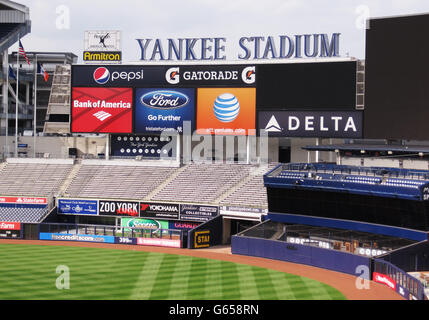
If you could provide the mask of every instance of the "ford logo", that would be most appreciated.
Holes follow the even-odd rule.
[[[141,103],[145,106],[152,108],[165,109],[179,108],[183,107],[187,105],[189,101],[189,99],[186,95],[179,92],[173,91],[160,90],[158,91],[154,91],[144,94],[141,98]]]

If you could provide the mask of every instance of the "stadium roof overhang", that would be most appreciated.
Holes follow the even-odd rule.
[[[3,34],[0,33],[0,53],[6,50],[19,40],[17,39],[22,37],[31,32],[31,24],[29,12],[29,8],[23,5],[7,0],[0,0],[0,29],[7,29],[5,28],[1,28],[1,24],[7,25],[9,30],[8,30]]]
[[[408,154],[411,153],[429,153],[429,146],[422,146],[414,145],[416,146],[393,145],[374,145],[352,144],[339,144],[337,145],[309,145],[302,148],[303,149],[309,151],[362,151],[387,152],[391,151],[391,152]]]

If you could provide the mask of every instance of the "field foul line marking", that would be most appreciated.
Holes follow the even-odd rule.
[[[188,290],[187,285],[190,275],[192,260],[191,258],[178,256],[179,258],[175,267],[171,281],[170,288],[168,295],[166,300],[171,300],[175,299],[180,300],[185,298]]]
[[[222,298],[222,291],[221,280],[222,280],[220,272],[221,272],[222,261],[214,260],[212,262],[207,265],[206,282],[204,295],[204,299],[212,300],[212,299],[216,300]],[[209,283],[213,283],[218,284],[216,290],[216,287],[213,287],[206,284]]]
[[[130,296],[130,300],[147,300],[150,296],[153,286],[155,282],[158,271],[164,256],[163,254],[158,254],[148,253],[147,259],[145,261],[138,278],[136,279],[136,283],[134,288]]]
[[[272,272],[268,270],[268,273],[270,277],[273,284],[276,284],[280,282],[282,282],[284,286],[282,289],[279,288],[275,285],[273,287],[273,289],[277,295],[280,301],[281,300],[296,300],[296,298],[294,294],[294,290],[291,286],[289,282],[285,277],[284,273],[278,272]]]
[[[251,300],[259,300],[260,298],[256,284],[256,282],[254,274],[251,266],[243,265],[241,271],[237,272],[238,278],[238,286],[242,297],[246,297],[246,299]]]

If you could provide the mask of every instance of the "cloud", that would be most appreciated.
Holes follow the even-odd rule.
[[[123,42],[123,57],[125,61],[136,61],[139,57],[139,47],[136,38],[148,38],[157,39],[196,37],[224,37],[235,44],[241,36],[273,36],[312,33],[341,33],[341,55],[349,52],[352,56],[364,58],[365,30],[357,28],[357,21],[362,18],[356,10],[360,6],[368,6],[370,17],[429,12],[429,0],[330,0],[329,2],[317,0],[269,0],[259,1],[237,0],[123,0],[119,1],[83,0],[15,0],[30,7],[30,15],[32,22],[32,32],[25,37],[27,51],[63,51],[72,52],[80,56],[83,50],[84,30],[122,30]],[[56,24],[60,15],[55,11],[61,4],[69,8],[70,29],[58,29]]]

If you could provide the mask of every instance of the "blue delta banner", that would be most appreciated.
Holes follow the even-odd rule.
[[[82,215],[98,215],[98,200],[72,199],[58,199],[58,214]]]
[[[135,133],[153,134],[160,133],[164,131],[172,131],[176,130],[179,134],[183,132],[183,121],[190,121],[194,124],[195,104],[195,90],[190,88],[176,89],[171,89],[141,88],[136,90],[135,128]],[[192,125],[192,132],[194,129],[194,125]]]

